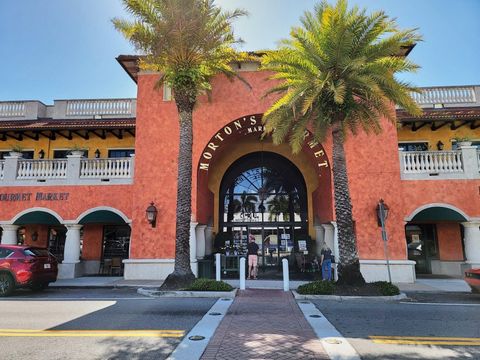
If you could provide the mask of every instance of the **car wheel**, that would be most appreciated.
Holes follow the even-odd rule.
[[[36,291],[41,291],[48,287],[48,283],[36,283],[30,286],[31,290]]]
[[[2,297],[10,295],[13,291],[15,286],[14,281],[11,275],[7,273],[0,273],[0,296]]]

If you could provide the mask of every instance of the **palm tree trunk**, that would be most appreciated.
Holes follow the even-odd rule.
[[[179,141],[177,198],[176,219],[176,243],[174,272],[168,275],[161,287],[162,290],[185,288],[196,278],[191,270],[190,261],[190,242],[191,199],[192,179],[192,156],[193,134],[193,125],[192,120],[195,101],[191,102],[194,97],[188,96],[182,96],[182,92],[175,92],[175,99],[179,116],[179,122],[180,132]]]
[[[352,209],[346,165],[344,146],[344,137],[343,130],[339,121],[337,121],[332,125],[333,145],[333,169],[334,187],[335,209],[338,234],[338,241],[340,254],[338,269],[338,283],[352,285],[363,285],[365,281],[360,271],[360,267],[355,234],[353,224]]]

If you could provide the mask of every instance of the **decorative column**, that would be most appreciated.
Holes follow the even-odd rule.
[[[193,273],[197,278],[198,275],[198,266],[196,250],[197,243],[196,238],[196,231],[195,229],[199,223],[191,221],[190,224],[190,237],[189,241],[190,247],[190,259],[191,269]]]
[[[196,258],[199,259],[203,259],[205,256],[206,249],[205,242],[205,230],[207,226],[199,224],[195,229],[196,235]]]
[[[17,245],[17,231],[19,227],[18,225],[12,225],[8,224],[10,225],[1,225],[3,231],[1,240],[1,244],[6,245]]]
[[[320,255],[323,245],[325,242],[324,237],[325,239],[325,230],[323,226],[321,225],[315,225],[314,227],[315,231],[316,243],[316,255],[320,256]]]
[[[324,233],[324,241],[327,245],[334,253],[337,256],[336,250],[334,244],[335,230],[333,225],[331,224],[322,224],[321,226],[323,227]]]
[[[462,223],[464,227],[464,243],[465,247],[466,263],[475,267],[480,264],[480,220]]]
[[[63,279],[70,279],[80,276],[80,230],[83,225],[77,224],[69,224],[64,226],[68,229],[67,230],[64,251],[64,259],[59,266],[59,271],[58,278]]]
[[[207,255],[211,255],[213,252],[213,226],[208,225],[205,229],[205,254]]]

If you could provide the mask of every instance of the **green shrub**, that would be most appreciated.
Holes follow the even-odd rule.
[[[329,281],[315,281],[299,286],[297,290],[298,293],[304,295],[330,295],[334,293],[335,287],[334,283],[333,283]]]
[[[193,291],[229,291],[233,290],[233,287],[226,283],[222,281],[217,281],[212,279],[208,279],[202,278],[201,279],[197,279],[187,288],[184,290]]]
[[[398,295],[400,294],[400,290],[397,286],[385,281],[378,281],[373,283],[379,290],[383,296],[389,296]]]

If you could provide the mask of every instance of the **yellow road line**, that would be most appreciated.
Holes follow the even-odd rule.
[[[181,330],[42,330],[20,329],[0,329],[0,337],[164,337],[179,338],[185,336],[185,331]]]
[[[414,337],[404,336],[406,337],[398,336],[368,336],[374,343],[383,344],[390,344],[413,345],[439,345],[462,346],[480,346],[480,338],[472,338],[450,337]]]
[[[455,340],[474,341],[480,341],[480,338],[476,338],[454,337],[433,337],[411,336],[375,336],[371,335],[373,336],[369,336],[369,338],[374,339],[401,339],[422,340]]]

